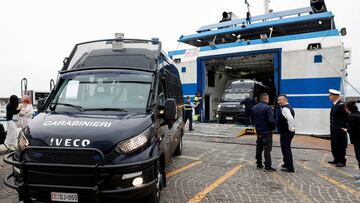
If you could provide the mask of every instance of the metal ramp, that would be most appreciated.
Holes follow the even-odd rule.
[[[245,127],[241,129],[237,137],[240,137],[246,135],[252,135],[256,134],[256,132],[255,127]]]

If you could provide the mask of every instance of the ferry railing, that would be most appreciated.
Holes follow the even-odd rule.
[[[220,23],[212,24],[200,27],[196,32],[200,33],[201,32],[209,31],[226,27],[234,27],[252,23],[269,21],[270,20],[275,20],[296,16],[300,16],[304,14],[311,14],[313,11],[311,7],[303,7],[305,8],[295,9],[285,11],[270,13],[262,15],[251,17],[249,21],[245,18],[237,19]]]

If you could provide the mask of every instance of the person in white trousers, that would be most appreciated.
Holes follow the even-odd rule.
[[[33,108],[30,97],[28,95],[24,95],[22,98],[22,106],[20,110],[19,115],[18,127],[22,129],[22,128],[26,127],[32,118],[33,116]]]
[[[19,100],[17,96],[16,95],[12,95],[10,98],[9,102],[6,107],[7,130],[7,133],[6,138],[4,142],[5,145],[9,150],[14,151],[16,148],[18,144],[17,141],[18,131],[17,122],[14,116],[15,115],[17,115],[22,107],[22,105],[19,105]]]

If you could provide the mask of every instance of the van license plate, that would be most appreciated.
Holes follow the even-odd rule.
[[[65,193],[55,192],[51,192],[51,201],[69,202],[78,202],[78,194],[76,193]]]
[[[226,117],[226,120],[233,120],[233,117]]]

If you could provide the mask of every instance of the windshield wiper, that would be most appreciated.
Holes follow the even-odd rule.
[[[82,112],[85,110],[80,106],[75,105],[67,103],[53,103],[50,105],[56,105],[54,106],[59,105],[61,105],[75,108]]]
[[[124,112],[128,112],[127,110],[120,108],[87,108],[83,110],[86,111],[97,111],[95,110],[104,111],[117,111]]]

